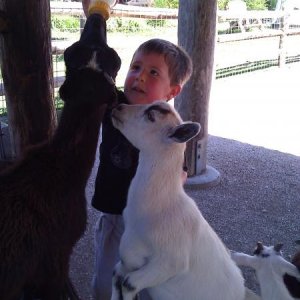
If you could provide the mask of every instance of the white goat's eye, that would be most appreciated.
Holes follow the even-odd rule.
[[[147,119],[152,122],[155,122],[154,114],[153,111],[149,110],[145,112]]]

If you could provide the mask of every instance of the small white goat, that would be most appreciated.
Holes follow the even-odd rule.
[[[113,300],[133,300],[139,291],[147,288],[152,298],[156,300],[242,300],[245,296],[244,280],[239,269],[232,260],[229,253],[218,236],[203,217],[194,201],[185,193],[182,183],[182,169],[184,157],[185,143],[199,132],[200,124],[191,122],[183,122],[178,113],[167,102],[158,102],[148,105],[121,105],[113,110],[112,117],[114,126],[122,132],[134,146],[140,150],[138,169],[129,189],[127,205],[124,211],[125,231],[120,242],[120,254],[121,260],[116,266],[113,279]]]
[[[275,246],[265,246],[260,242],[258,242],[253,256],[237,252],[232,252],[231,256],[238,265],[252,267],[256,272],[261,291],[261,296],[262,300],[295,300],[288,291],[284,283],[283,277],[286,273],[299,279],[300,279],[300,273],[295,265],[291,264],[283,258],[281,250],[283,244],[278,244]]]

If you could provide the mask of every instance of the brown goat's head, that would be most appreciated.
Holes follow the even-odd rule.
[[[120,68],[121,61],[116,51],[108,46],[106,40],[106,20],[99,14],[91,14],[87,20],[83,32],[79,41],[73,44],[65,50],[64,57],[66,68],[66,79],[60,90],[60,95],[63,100],[68,102],[71,98],[73,102],[77,99],[83,99],[79,96],[83,93],[86,97],[86,101],[93,100],[87,98],[97,93],[96,92],[97,90],[102,89],[105,95],[107,84],[111,85],[110,90],[114,87],[114,81]],[[106,79],[107,83],[103,82],[100,79],[97,88],[97,77]],[[106,86],[102,86],[101,82],[105,85]]]

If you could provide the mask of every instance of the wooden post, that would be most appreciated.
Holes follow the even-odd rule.
[[[278,64],[280,68],[281,68],[285,67],[286,63],[286,47],[287,31],[289,27],[288,20],[289,18],[289,14],[284,6],[283,5],[282,9],[284,12],[282,21],[282,25],[280,37],[279,42],[279,47]]]
[[[179,0],[178,31],[178,43],[187,50],[193,61],[193,73],[191,78],[175,101],[175,105],[184,120],[192,120],[200,123],[202,128],[200,134],[187,144],[186,154],[189,179],[187,183],[195,184],[205,186],[218,184],[219,180],[219,173],[211,167],[207,166],[208,115],[208,109],[212,79],[214,72],[214,55],[216,32],[217,4],[217,0]]]
[[[80,27],[80,36],[82,34],[86,21],[86,19],[81,13],[79,17]]]
[[[12,141],[12,157],[19,156],[27,146],[39,143],[51,137],[56,126],[56,115],[53,100],[53,81],[52,64],[50,24],[50,5],[48,0],[28,0],[24,1],[16,0],[0,0],[0,6],[1,14],[7,25],[4,30],[0,32],[0,55],[1,67],[6,95],[10,133]]]

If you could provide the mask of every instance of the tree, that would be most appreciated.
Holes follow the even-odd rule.
[[[1,19],[5,24],[1,33],[0,44],[0,54],[1,66],[6,96],[11,137],[14,147],[12,155],[19,156],[27,146],[36,144],[45,140],[51,137],[56,125],[56,115],[53,100],[53,81],[52,64],[50,22],[50,4],[48,0],[28,0],[24,1],[14,0],[0,0]]]
[[[202,185],[212,185],[219,182],[219,172],[212,168],[206,165],[207,157],[208,123],[208,108],[214,65],[214,53],[216,32],[217,4],[217,0],[179,0],[178,31],[178,43],[188,52],[192,59],[194,68],[191,78],[175,101],[175,105],[184,120],[192,120],[200,123],[202,127],[200,134],[187,144],[186,154],[188,170],[188,176],[191,178],[190,183],[194,183]]]

